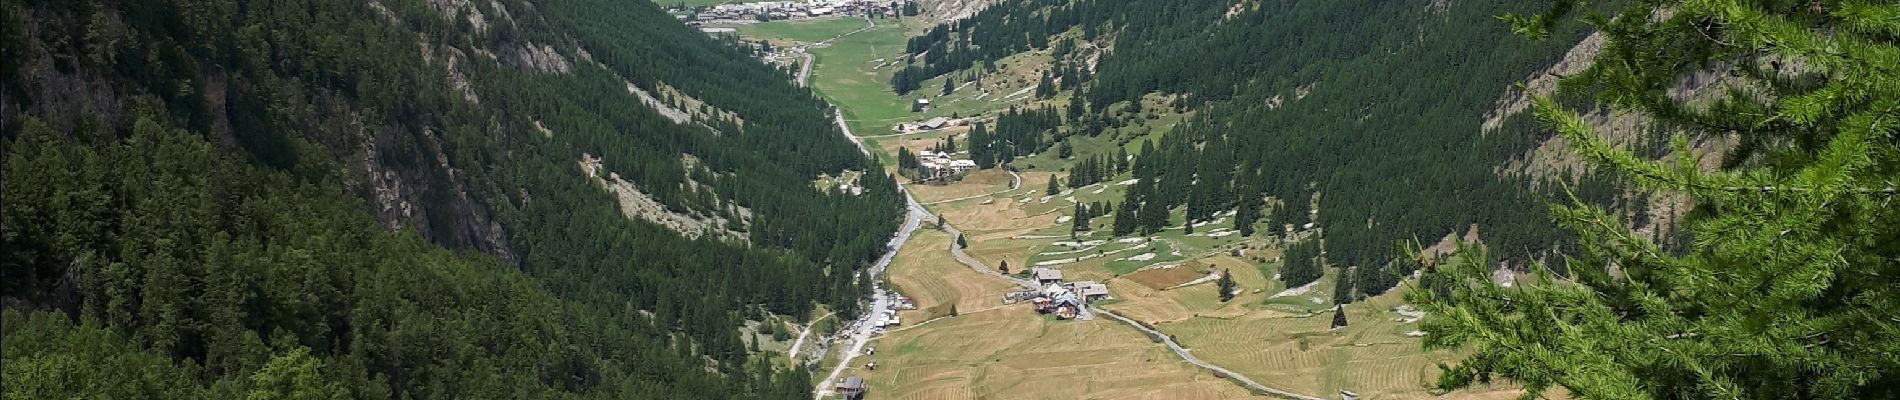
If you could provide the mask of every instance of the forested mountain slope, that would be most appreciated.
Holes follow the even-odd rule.
[[[1060,108],[1070,121],[1062,127],[1042,129],[1037,140],[1012,139],[1016,154],[1043,151],[1070,135],[1100,135],[1108,128],[1139,123],[1141,99],[1158,100],[1194,116],[1139,154],[1131,175],[1139,179],[1117,211],[1138,222],[1117,233],[1154,232],[1169,223],[1170,210],[1184,209],[1189,221],[1212,221],[1220,210],[1238,210],[1239,230],[1264,218],[1272,231],[1315,223],[1325,237],[1324,264],[1353,268],[1359,294],[1378,294],[1392,287],[1415,263],[1393,263],[1402,242],[1432,242],[1475,225],[1486,245],[1512,265],[1547,257],[1571,237],[1548,222],[1545,200],[1563,191],[1563,185],[1539,185],[1496,169],[1551,135],[1520,115],[1487,132],[1480,126],[1510,85],[1548,67],[1588,32],[1585,27],[1568,27],[1539,43],[1513,37],[1497,15],[1537,11],[1539,5],[1505,1],[1401,2],[1355,1],[1309,2],[1265,0],[1018,0],[1000,2],[967,19],[942,25],[913,40],[909,48],[916,61],[906,72],[924,77],[980,71],[999,58],[1025,51],[1049,51],[1058,60],[1044,77],[1045,85],[1074,90],[1073,101]],[[1620,201],[1621,194],[1608,179],[1585,175],[1568,186],[1587,202],[1605,204]],[[1293,287],[1320,276],[1315,272],[1285,275]],[[1106,48],[1097,60],[1081,49]]]
[[[4,197],[0,197],[0,297],[5,303],[5,379],[9,398],[298,396],[330,398],[800,398],[810,393],[808,376],[749,353],[736,330],[742,321],[775,314],[801,318],[820,305],[852,315],[864,290],[856,273],[881,251],[900,214],[896,185],[834,131],[827,106],[780,71],[749,60],[749,48],[715,40],[676,23],[649,2],[600,0],[130,1],[4,0],[0,13],[0,132],[4,132]],[[814,176],[848,169],[869,171],[856,194],[821,191],[808,183]],[[702,221],[728,235],[684,232],[640,218],[655,212]],[[628,210],[604,182],[614,183],[660,210]]]

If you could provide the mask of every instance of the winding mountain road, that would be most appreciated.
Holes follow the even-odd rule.
[[[931,213],[911,195],[907,189],[900,185],[899,190],[905,197],[907,211],[905,223],[888,244],[888,251],[867,271],[873,283],[872,307],[846,326],[843,336],[851,342],[837,364],[815,388],[814,398],[822,399],[830,395],[835,382],[855,357],[861,355],[865,346],[874,334],[871,320],[877,316],[895,312],[884,288],[876,286],[877,276],[884,271],[924,219],[931,217]],[[1090,305],[1088,310],[1109,317],[1133,327],[1166,346],[1186,362],[1209,370],[1218,376],[1229,379],[1256,392],[1297,400],[1325,400],[1318,397],[1304,395],[1266,386],[1242,375],[1198,359],[1168,335],[1152,329],[1133,320]],[[961,247],[952,244],[950,251],[953,258],[978,272],[1004,280],[1027,289],[1040,289],[1036,282],[1003,274],[968,255]],[[843,134],[866,155],[873,155],[858,136],[852,135],[841,111],[834,110],[834,122]],[[814,58],[810,53],[800,49],[805,58],[795,82],[801,86],[806,85]],[[867,26],[820,42],[825,44],[837,39],[871,29],[876,25],[867,18]],[[1001,193],[1020,189],[1021,176],[1013,171],[1008,171],[1012,178],[1011,187]],[[939,227],[954,237],[963,233],[947,223]],[[798,342],[803,342],[803,334]]]

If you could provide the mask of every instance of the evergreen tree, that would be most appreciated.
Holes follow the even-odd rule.
[[[1239,200],[1234,216],[1234,227],[1240,236],[1245,237],[1251,237],[1255,232],[1255,226],[1261,217],[1262,200],[1257,196],[1250,196],[1243,194]]]
[[[1336,304],[1344,304],[1351,303],[1355,298],[1353,294],[1356,281],[1353,275],[1362,275],[1361,268],[1341,266],[1338,270],[1333,293],[1333,302]]]
[[[1230,272],[1224,269],[1220,277],[1217,281],[1217,288],[1220,302],[1226,302],[1232,299],[1236,294],[1237,284],[1232,277]]]
[[[1051,176],[1047,183],[1045,190],[1045,194],[1051,196],[1056,195],[1060,193],[1060,188],[1058,182],[1058,178],[1054,176]]]
[[[1315,239],[1308,239],[1288,244],[1282,258],[1281,280],[1289,287],[1299,287],[1315,281],[1323,275],[1323,265],[1319,260],[1319,241]]]
[[[1657,161],[1610,143],[1576,113],[1548,96],[1535,99],[1536,114],[1596,167],[1632,181],[1645,192],[1690,195],[1697,207],[1677,227],[1694,235],[1686,251],[1672,252],[1633,231],[1603,207],[1575,201],[1551,213],[1579,237],[1582,250],[1565,262],[1571,278],[1563,282],[1542,267],[1509,288],[1490,281],[1493,262],[1482,248],[1461,248],[1455,258],[1426,274],[1425,290],[1413,290],[1408,297],[1428,313],[1423,325],[1429,348],[1475,349],[1444,373],[1437,386],[1451,390],[1498,378],[1511,379],[1535,398],[1560,385],[1564,394],[1581,398],[1800,398],[1847,399],[1900,397],[1900,365],[1893,362],[1900,343],[1900,296],[1894,296],[1895,271],[1900,271],[1900,208],[1890,203],[1900,162],[1895,150],[1894,107],[1900,103],[1900,86],[1895,86],[1896,25],[1889,6],[1869,3],[1722,0],[1698,2],[1663,1],[1627,3],[1614,17],[1584,18],[1608,36],[1591,67],[1564,80],[1567,88],[1587,88],[1616,108],[1643,112],[1676,131],[1673,161]],[[1666,93],[1680,76],[1715,67],[1741,84],[1773,89],[1730,91],[1714,101],[1684,100]],[[1700,170],[1685,137],[1731,136],[1745,144],[1717,171]],[[1576,1],[1558,1],[1545,15],[1507,17],[1518,32],[1541,38],[1572,13],[1589,12]]]
[[[967,248],[967,242],[962,234],[958,234],[955,241],[958,248]]]
[[[900,170],[919,168],[921,164],[917,157],[910,152],[909,152],[907,148],[900,147],[897,158],[898,160],[898,166]]]
[[[1078,94],[1072,95],[1066,109],[1066,120],[1073,124],[1079,124],[1086,113],[1086,107],[1082,96]]]
[[[1088,206],[1078,203],[1075,207],[1073,215],[1073,219],[1072,232],[1082,232],[1091,230],[1090,221],[1094,212]]]
[[[1113,236],[1125,236],[1134,233],[1137,229],[1139,225],[1137,218],[1133,211],[1134,207],[1129,206],[1130,203],[1124,201],[1123,206],[1114,209],[1114,217],[1112,231]]]
[[[940,96],[947,96],[953,93],[954,87],[953,79],[945,78],[942,88],[940,92]]]
[[[1006,275],[1010,273],[1009,266],[1007,260],[1003,260],[999,262],[998,271],[1001,273]]]
[[[1331,328],[1336,329],[1348,326],[1348,324],[1343,307],[1343,304],[1336,304],[1334,310]]]
[[[1150,235],[1162,231],[1170,220],[1170,210],[1162,199],[1154,198],[1144,200],[1137,211],[1137,218],[1142,235]],[[1143,195],[1147,197],[1156,197],[1151,193]]]
[[[973,162],[977,164],[979,168],[986,169],[995,167],[997,163],[995,151],[992,146],[992,139],[986,128],[986,124],[978,122],[969,135],[969,151]]]

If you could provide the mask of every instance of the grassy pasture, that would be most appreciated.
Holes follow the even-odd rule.
[[[960,399],[983,398],[1008,399],[1206,399],[1255,398],[1247,390],[1187,364],[1130,328],[1105,321],[1052,321],[1019,305],[962,315],[934,322],[923,328],[894,331],[877,341],[878,353],[859,362],[849,373],[865,377],[870,399]],[[880,364],[875,371],[864,370],[861,363],[874,359]]]
[[[816,43],[864,27],[867,21],[860,17],[841,17],[827,17],[785,20],[740,25],[736,26],[741,37],[757,39],[774,39],[784,41],[804,43]]]
[[[916,324],[932,318],[948,315],[950,305],[954,304],[960,313],[968,313],[1001,307],[1001,294],[1016,288],[1009,283],[980,274],[949,257],[949,248],[953,243],[953,238],[942,232],[925,227],[920,229],[899,253],[890,269],[889,279],[898,290],[914,300],[919,309],[900,312],[899,316],[905,323]]]

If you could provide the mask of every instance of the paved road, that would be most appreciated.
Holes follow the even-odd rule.
[[[887,293],[882,287],[874,286],[872,307],[855,321],[846,326],[845,335],[851,342],[840,361],[816,387],[814,398],[822,399],[831,394],[831,390],[838,377],[862,351],[873,334],[872,319],[882,314],[894,313]],[[1325,400],[1320,398],[1298,394],[1262,385],[1244,376],[1196,358],[1170,337],[1117,314],[1091,306],[1091,311],[1125,323],[1143,332],[1152,338],[1163,343],[1185,361],[1210,370],[1218,376],[1231,379],[1258,392],[1299,400]],[[905,223],[888,245],[888,251],[867,271],[874,283],[924,219],[933,216],[908,191],[900,186],[900,191],[905,195],[907,214]],[[961,247],[952,244],[951,253],[955,259],[979,272],[998,278],[1028,289],[1040,289],[1035,282],[1005,275],[966,254]],[[834,112],[834,124],[866,155],[872,154],[858,137],[851,134],[841,112]],[[805,62],[801,67],[797,83],[803,86],[808,78],[813,58],[810,53],[805,53]],[[1012,177],[1011,190],[1019,189],[1021,177],[1013,171],[1008,171]],[[941,229],[954,236],[963,234],[953,226],[946,224]],[[864,28],[828,39],[824,43],[874,27],[873,23]]]
[[[900,186],[899,190],[905,197],[907,212],[905,222],[887,245],[887,252],[878,259],[867,272],[873,285],[873,295],[870,307],[855,320],[846,325],[840,336],[850,343],[840,357],[840,361],[815,388],[814,398],[823,398],[831,394],[834,383],[854,358],[862,354],[863,349],[876,331],[872,321],[879,316],[892,315],[895,311],[889,295],[878,283],[877,277],[884,271],[926,217],[930,216],[929,211],[916,201],[907,190]],[[834,122],[845,136],[853,142],[865,154],[870,155],[869,151],[859,139],[852,135],[840,112],[834,114]]]
[[[801,46],[796,50],[804,55],[804,62],[801,63],[800,70],[794,82],[801,87],[806,85],[810,74],[814,59],[813,55],[806,51],[806,46]],[[866,19],[867,25],[862,28],[835,36],[814,44],[815,45],[825,45],[837,39],[865,31],[875,27],[875,22],[867,17]]]

